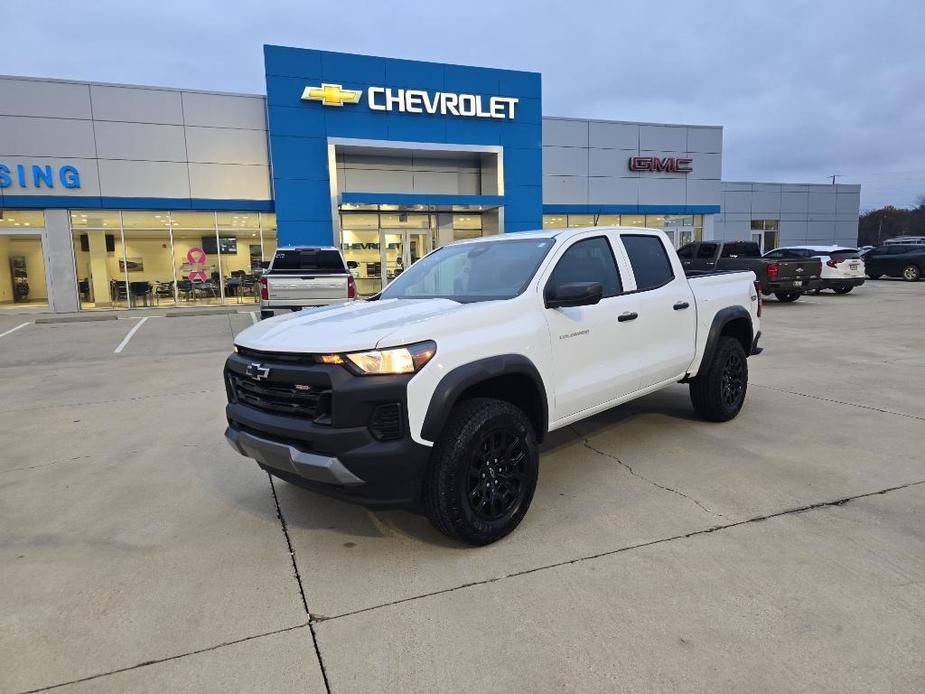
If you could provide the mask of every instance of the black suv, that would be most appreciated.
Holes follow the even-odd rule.
[[[864,254],[865,270],[867,275],[872,279],[877,279],[882,276],[901,277],[908,281],[918,281],[925,273],[925,245],[889,244],[874,248]]]

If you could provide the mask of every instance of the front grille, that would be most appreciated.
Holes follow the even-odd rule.
[[[261,360],[265,360],[308,365],[313,365],[319,363],[316,355],[309,353],[286,353],[276,352],[270,353],[243,347],[236,347],[237,353],[244,357]]]
[[[234,395],[238,402],[266,412],[278,413],[305,418],[320,424],[330,424],[331,390],[320,386],[259,381],[230,371],[228,377]]]

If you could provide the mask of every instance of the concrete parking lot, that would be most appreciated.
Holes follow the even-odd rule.
[[[543,449],[539,484],[531,511],[513,536],[479,550],[454,544],[432,530],[424,518],[400,511],[372,512],[269,479],[254,463],[235,454],[224,441],[222,363],[236,333],[251,324],[251,313],[119,320],[37,325],[31,317],[0,315],[0,692],[246,691],[274,692],[603,691],[925,691],[925,284],[878,280],[844,296],[808,296],[793,304],[765,303],[763,354],[750,361],[751,382],[744,412],[727,425],[694,420],[685,386],[678,385],[554,434]]]

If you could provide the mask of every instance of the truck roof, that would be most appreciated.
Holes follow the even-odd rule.
[[[485,236],[473,239],[461,240],[453,243],[464,243],[487,242],[500,239],[509,240],[539,238],[555,238],[566,239],[579,234],[590,231],[629,231],[635,233],[659,234],[663,230],[644,227],[615,225],[601,226],[558,228],[531,231],[513,232]]]

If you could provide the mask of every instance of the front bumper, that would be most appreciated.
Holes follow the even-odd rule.
[[[341,498],[370,505],[415,506],[420,500],[424,477],[432,448],[415,442],[410,436],[407,415],[407,385],[411,375],[365,377],[353,375],[341,366],[297,362],[289,355],[231,354],[226,363],[225,378],[229,401],[226,407],[227,428],[224,434],[236,451],[255,460],[270,473],[300,486]],[[307,387],[323,389],[324,411],[311,418],[303,412],[283,413],[264,410],[262,404],[238,395],[235,386],[255,362],[257,356],[270,375],[257,383],[261,386],[282,387],[296,383],[303,393]],[[401,417],[396,431],[384,439],[375,425],[376,415],[384,405]]]

